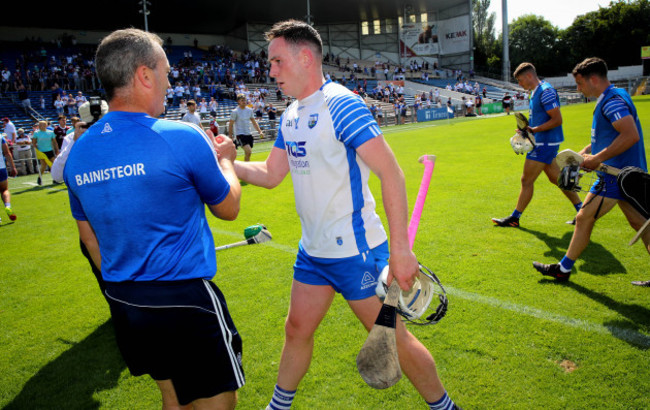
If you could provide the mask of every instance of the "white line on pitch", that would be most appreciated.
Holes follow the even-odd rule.
[[[449,286],[444,286],[448,294],[463,299],[483,304],[548,321],[591,332],[602,334],[611,334],[618,338],[642,347],[650,347],[650,336],[644,334],[636,330],[612,326],[608,326],[581,319],[577,319],[524,305],[501,300],[496,298],[467,291]],[[269,246],[285,252],[296,253],[297,247],[271,242],[265,242],[262,246]],[[241,237],[241,235],[228,231],[213,229],[213,232],[234,237]]]

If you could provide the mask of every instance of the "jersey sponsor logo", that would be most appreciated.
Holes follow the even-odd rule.
[[[311,130],[317,124],[318,120],[318,115],[317,113],[315,114],[311,114],[309,117],[308,124],[308,126]]]
[[[368,272],[364,272],[361,283],[361,290],[366,289],[373,286],[376,286],[377,282],[374,276],[373,276]]]
[[[299,116],[294,119],[288,119],[285,124],[286,128],[290,128],[294,127],[296,129],[298,129]]]
[[[309,161],[302,159],[307,155],[306,146],[306,141],[285,141],[285,146],[287,153],[289,157],[289,163],[292,168],[292,172],[296,174],[310,174],[310,166]]]
[[[290,156],[298,158],[301,157],[305,157],[307,153],[305,147],[306,141],[285,141],[285,144],[287,152]]]

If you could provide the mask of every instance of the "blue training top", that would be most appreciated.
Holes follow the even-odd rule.
[[[531,128],[538,126],[550,120],[550,117],[547,112],[555,108],[559,108],[560,104],[556,90],[548,82],[541,81],[531,97],[529,104],[530,111],[529,114],[529,124]],[[539,132],[534,135],[537,144],[559,145],[564,139],[562,125],[546,131]]]
[[[64,179],[69,189],[70,204],[74,218],[81,221],[88,221],[95,231],[100,246],[102,276],[107,281],[163,281],[199,278],[211,279],[216,272],[216,261],[213,238],[207,223],[204,204],[217,204],[224,200],[231,189],[220,169],[214,149],[207,135],[194,125],[153,118],[144,113],[110,112],[89,129],[75,144],[71,151],[64,170]]]
[[[591,133],[592,154],[595,155],[610,145],[619,134],[612,124],[625,116],[631,115],[636,125],[640,140],[627,150],[619,155],[604,161],[604,163],[613,167],[620,168],[628,166],[635,166],[647,171],[647,167],[642,128],[637,113],[636,109],[628,93],[624,90],[610,85],[603,93],[596,106],[594,112]]]

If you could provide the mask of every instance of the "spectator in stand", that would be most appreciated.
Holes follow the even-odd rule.
[[[33,109],[31,105],[31,101],[29,97],[29,94],[27,90],[23,84],[18,85],[18,98],[21,102],[21,105],[25,113],[28,114]]]
[[[268,103],[270,104],[266,107],[267,117],[268,115],[270,129],[274,132],[275,132],[275,128],[276,124],[275,124],[277,112],[277,110],[273,105],[272,103]]]
[[[76,97],[75,98],[76,108],[75,106],[75,111],[78,112],[79,107],[85,103],[86,101],[87,103],[87,98],[83,95],[82,91],[78,91],[78,93]],[[74,115],[74,113],[69,115]]]
[[[188,111],[181,119],[181,121],[195,124],[199,127],[201,127],[201,120],[199,115],[196,111],[196,104],[194,100],[189,100],[187,103],[187,107]]]
[[[12,145],[16,142],[17,134],[15,126],[10,120],[8,117],[4,117],[2,121],[3,121],[4,125],[4,132],[6,135],[7,140],[9,144],[10,145]]]
[[[205,98],[201,98],[201,100],[199,104],[199,114],[200,118],[204,118],[208,113],[208,104]]]
[[[179,103],[183,100],[184,89],[183,85],[181,81],[177,81],[174,90],[174,99],[173,104],[175,105]]]
[[[382,126],[383,118],[383,110],[381,105],[379,104],[378,103],[376,110],[377,122],[380,127]]]
[[[53,104],[57,113],[57,115],[62,116],[64,115],[65,106],[65,102],[63,101],[62,96],[57,94],[56,99]]]
[[[28,134],[27,135],[21,127],[17,132],[17,136],[16,143],[14,147],[14,151],[18,165],[18,170],[20,175],[26,175],[34,173],[34,169],[32,160],[31,147],[32,141]]]
[[[217,115],[218,102],[216,101],[215,97],[211,97],[210,101],[208,105],[209,112],[212,117],[216,117]]]

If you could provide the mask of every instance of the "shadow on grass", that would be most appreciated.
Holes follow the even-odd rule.
[[[48,194],[56,194],[63,191],[67,192],[67,186],[64,184],[49,184],[45,185],[38,186],[38,185],[29,188],[13,191],[11,192],[12,196],[19,195],[27,193],[36,192],[44,190],[49,190]]]
[[[650,328],[650,309],[636,304],[630,304],[617,301],[606,295],[596,292],[581,285],[570,281],[566,282],[559,282],[552,280],[541,280],[539,284],[562,286],[570,288],[587,297],[599,303],[622,316],[623,318],[604,322],[603,326],[608,329],[613,336],[637,348],[648,350],[650,347],[650,337],[640,331],[643,330],[647,332]]]
[[[622,273],[627,273],[627,271],[620,261],[609,251],[600,244],[591,241],[580,257],[581,264],[580,271],[594,275],[604,275]],[[549,251],[545,252],[543,256],[552,258],[558,261],[564,256],[569,245],[573,234],[572,232],[566,232],[561,239],[551,236],[546,233],[520,227],[519,229],[535,236],[542,241],[549,247]]]
[[[62,343],[68,344],[72,347],[43,367],[26,383],[21,391],[4,409],[43,409],[66,408],[92,409],[100,407],[100,403],[92,397],[95,392],[115,388],[121,373],[126,368],[115,341],[113,324],[109,319],[84,339],[77,343],[61,340]]]

